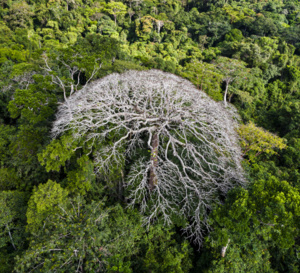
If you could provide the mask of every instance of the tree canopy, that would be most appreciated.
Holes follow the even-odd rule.
[[[147,71],[129,71],[123,74],[112,74],[90,84],[68,98],[66,102],[59,107],[56,120],[51,133],[56,137],[70,130],[74,141],[79,140],[82,145],[87,145],[94,157],[95,165],[100,174],[108,172],[113,168],[122,168],[125,163],[130,165],[125,183],[129,191],[129,197],[131,204],[139,204],[143,213],[147,213],[147,221],[150,222],[161,213],[167,224],[173,223],[173,217],[191,217],[190,223],[186,228],[189,236],[194,237],[196,242],[201,242],[203,229],[202,225],[206,225],[206,210],[210,208],[212,204],[218,202],[218,194],[224,194],[235,185],[245,185],[241,163],[241,151],[239,147],[235,129],[237,125],[231,116],[220,103],[216,103],[204,93],[196,89],[188,81],[169,73],[164,73],[158,70]]]

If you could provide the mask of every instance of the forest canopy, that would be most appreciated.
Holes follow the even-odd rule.
[[[199,272],[299,272],[300,160],[300,65],[300,4],[293,0],[240,1],[210,0],[205,1],[185,0],[121,0],[117,1],[79,0],[68,1],[44,0],[0,0],[0,272]]]

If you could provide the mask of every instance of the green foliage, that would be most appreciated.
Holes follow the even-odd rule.
[[[244,38],[242,32],[238,29],[232,29],[227,35],[226,33],[225,40],[228,41],[237,41],[239,42]]]
[[[66,200],[67,194],[68,196],[68,191],[63,189],[59,184],[53,181],[49,180],[46,184],[42,184],[37,188],[35,188],[33,193],[28,203],[28,209],[26,214],[28,226],[27,227],[28,231],[34,234],[36,234],[40,228],[42,228],[44,221],[54,213],[60,210],[59,206],[63,205]]]
[[[71,85],[79,90],[92,75],[94,80],[114,72],[122,73],[127,70],[161,69],[184,77],[217,101],[221,101],[226,91],[226,100],[236,105],[245,125],[240,126],[241,144],[248,162],[245,167],[249,172],[250,187],[246,190],[237,189],[228,195],[225,202],[210,215],[213,232],[207,236],[202,252],[194,254],[194,269],[190,269],[192,255],[180,232],[155,225],[130,237],[132,250],[119,245],[111,250],[114,255],[108,256],[101,252],[106,272],[190,272],[299,272],[298,207],[298,191],[300,187],[300,136],[300,56],[300,4],[296,1],[268,0],[264,1],[186,0],[151,1],[147,0],[97,1],[93,0],[55,1],[34,0],[26,1],[0,0],[0,221],[1,227],[0,272],[12,272],[14,256],[18,254],[21,262],[16,268],[16,272],[28,272],[40,263],[45,264],[32,270],[73,272],[71,268],[50,269],[56,265],[78,264],[74,252],[81,238],[101,249],[103,240],[96,243],[91,238],[99,238],[99,230],[103,230],[117,241],[120,234],[110,223],[122,227],[122,214],[132,230],[136,230],[138,221],[132,220],[130,214],[115,206],[116,200],[126,203],[123,186],[127,174],[126,161],[121,166],[111,165],[111,177],[103,170],[96,178],[92,161],[97,144],[92,149],[85,147],[74,151],[79,145],[67,134],[52,141],[50,132],[57,106],[72,92]],[[94,228],[70,209],[78,200],[70,201],[66,196],[75,196],[79,193],[84,196],[89,204],[79,201],[80,205],[90,215],[106,215],[103,222]],[[26,201],[30,197],[29,219],[32,235],[26,234]],[[83,254],[91,260],[99,258],[98,252],[81,248]],[[71,249],[61,253],[47,250],[55,246],[57,240],[59,247],[64,244]],[[103,197],[107,198],[112,206],[111,210],[96,202]],[[228,237],[230,241],[225,257],[221,259],[220,248],[227,244]],[[61,78],[66,90],[52,82],[55,76]],[[51,71],[46,72],[43,57],[47,59]],[[9,225],[16,250],[14,248],[5,223]],[[58,200],[70,217],[57,207]],[[77,235],[76,229],[86,232],[83,237]],[[93,266],[84,265],[86,271],[94,271]],[[70,68],[81,72],[71,75]],[[112,139],[108,139],[102,145],[108,145]],[[278,132],[277,136],[268,132]],[[183,224],[179,218],[178,226]],[[28,249],[27,242],[32,240]],[[65,239],[58,235],[65,234]]]
[[[104,11],[114,16],[115,21],[115,25],[116,23],[117,16],[124,15],[126,12],[127,8],[126,4],[125,6],[122,2],[110,2],[105,6]]]
[[[17,191],[2,191],[0,194],[0,273],[10,272],[13,270],[14,262],[14,256],[22,252],[26,246],[26,241],[27,235],[25,231],[27,199],[25,193]]]
[[[26,220],[25,214],[26,210],[26,196],[24,193],[16,191],[2,191],[0,194],[0,238],[1,236],[0,245],[0,249],[9,245],[15,250],[22,248],[24,241],[25,230],[24,229],[24,224]]]
[[[8,147],[10,143],[12,137],[15,133],[15,129],[14,127],[2,124],[0,126],[0,154],[1,166],[3,166],[8,159],[9,155]]]
[[[64,272],[74,272],[74,270],[97,272],[132,272],[129,268],[131,262],[126,262],[126,258],[128,258],[136,252],[136,242],[139,238],[140,229],[139,220],[134,213],[126,214],[120,206],[116,206],[111,208],[105,209],[102,202],[94,202],[87,204],[79,195],[76,199],[59,199],[56,203],[58,206],[48,217],[43,219],[43,224],[31,241],[29,248],[22,257],[18,257],[15,270],[18,272],[27,272],[54,271],[64,270]]]
[[[272,175],[268,180],[260,180],[256,182],[247,190],[239,188],[232,190],[229,194],[225,204],[219,207],[214,211],[212,219],[216,222],[218,226],[212,234],[212,242],[216,245],[225,245],[228,238],[232,239],[234,243],[236,239],[248,244],[252,234],[254,234],[263,241],[272,246],[277,246],[283,248],[289,248],[295,244],[294,237],[298,231],[298,221],[300,213],[300,195],[297,189],[291,186],[288,182],[279,180]]]
[[[294,239],[298,232],[300,196],[298,190],[291,186],[285,181],[281,181],[270,175],[267,180],[259,180],[251,185],[248,190],[237,188],[231,191],[228,195],[225,204],[217,207],[212,214],[211,219],[214,230],[207,239],[206,245],[204,251],[208,252],[201,255],[198,264],[199,268],[205,268],[204,272],[278,272],[272,269],[272,266],[277,267],[277,264],[272,265],[272,259],[275,249],[281,249],[283,256],[290,248],[291,252],[296,241]],[[225,253],[225,257],[221,257],[221,248],[227,245],[227,249]]]
[[[18,27],[24,28],[29,27],[31,27],[33,23],[32,21],[32,17],[34,14],[32,11],[32,7],[27,4],[26,1],[16,1],[9,7],[8,14],[9,15],[4,16],[5,21],[6,21],[11,28],[14,29]]]
[[[35,124],[40,122],[44,122],[50,117],[54,114],[54,106],[56,102],[55,96],[49,94],[46,90],[53,90],[53,86],[50,82],[49,78],[45,78],[40,75],[34,75],[33,78],[37,83],[33,85],[30,85],[28,89],[17,89],[14,94],[14,100],[10,101],[8,108],[12,118],[17,118],[20,116],[20,120],[25,120],[30,123]]]
[[[71,193],[84,195],[85,193],[91,189],[93,181],[95,183],[94,165],[90,159],[85,155],[80,158],[77,161],[78,166],[75,165],[75,170],[69,171],[67,174],[67,178],[65,183],[66,185],[67,190]]]
[[[38,154],[39,161],[40,161],[43,166],[45,165],[47,171],[59,171],[62,166],[65,166],[67,160],[71,158],[75,151],[74,150],[78,145],[77,141],[73,141],[72,139],[72,135],[65,135],[58,139],[54,139],[47,147],[42,153]]]
[[[222,79],[222,75],[214,71],[216,69],[215,68],[212,64],[208,64],[204,62],[195,61],[186,65],[181,73],[181,75],[189,80],[196,85],[199,89],[204,91],[214,99],[218,101],[222,100],[221,85]]]
[[[262,129],[263,128],[256,127],[254,123],[250,122],[250,123],[246,125],[242,125],[238,128],[238,132],[241,138],[241,146],[243,150],[244,155],[248,156],[250,160],[253,160],[254,158],[262,153],[273,154],[277,154],[275,149],[283,149],[287,148],[284,139],[281,138],[273,134]]]
[[[239,86],[243,84],[243,82],[247,80],[247,74],[251,71],[246,68],[246,63],[238,60],[232,59],[225,57],[218,57],[214,63],[216,71],[223,76],[222,79],[226,85],[224,95],[224,102],[226,106],[227,96],[229,96],[229,101],[230,103],[232,98],[233,94],[239,95],[240,100],[245,102],[249,101],[249,95],[239,89]]]
[[[114,63],[110,64],[103,65],[101,71],[99,72],[100,76],[105,76],[110,74],[114,72],[122,73],[128,70],[144,70],[148,69],[144,66],[139,65],[134,62],[128,61],[116,60]]]
[[[230,241],[226,255],[224,258],[220,256],[221,251],[218,252],[217,249],[205,249],[202,251],[210,251],[211,255],[207,257],[201,257],[198,262],[198,268],[204,272],[214,273],[213,272],[223,273],[227,272],[234,273],[244,272],[242,273],[251,272],[277,272],[271,268],[270,255],[266,245],[262,243],[254,238],[253,237],[251,243],[242,245],[241,246],[240,242],[235,243]]]
[[[135,23],[136,25],[136,35],[144,40],[148,40],[150,39],[150,35],[152,31],[153,27],[153,23],[155,22],[155,18],[154,18],[150,16],[144,16],[139,20],[137,19]]]
[[[149,228],[149,231],[145,234],[144,234],[140,243],[141,244],[139,256],[135,259],[136,266],[133,272],[144,272],[145,270],[153,272],[161,273],[166,272],[174,272],[178,273],[189,272],[192,266],[191,262],[192,250],[187,241],[180,242],[176,242],[174,238],[174,233],[167,228],[160,225],[156,225]]]

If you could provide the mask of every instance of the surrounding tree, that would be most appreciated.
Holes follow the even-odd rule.
[[[114,1],[107,4],[104,10],[105,11],[108,13],[113,15],[114,17],[115,26],[117,23],[117,16],[119,15],[126,14],[127,6],[125,5],[121,2],[114,2]]]
[[[117,272],[131,272],[129,269],[130,264],[123,259],[134,254],[137,250],[135,243],[139,238],[139,218],[133,215],[126,215],[121,207],[117,206],[105,209],[102,202],[88,204],[79,196],[73,199],[56,200],[58,205],[57,209],[47,216],[39,230],[35,233],[28,249],[23,256],[17,260],[16,272],[38,272],[42,271],[67,272]]]
[[[238,129],[238,132],[241,138],[241,144],[243,151],[243,156],[248,155],[250,160],[262,153],[272,154],[276,154],[276,149],[284,149],[288,146],[285,143],[284,139],[281,138],[256,126],[251,121],[249,124],[240,126]]]
[[[223,81],[225,82],[224,101],[225,106],[227,106],[227,95],[229,91],[230,84],[233,82],[239,82],[245,79],[246,78],[247,70],[245,66],[245,63],[238,60],[226,58],[227,57],[218,57],[215,62],[218,72],[223,75]]]

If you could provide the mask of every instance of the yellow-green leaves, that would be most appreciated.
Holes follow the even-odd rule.
[[[104,9],[104,12],[106,12],[114,16],[115,22],[116,25],[116,20],[118,15],[122,15],[126,14],[127,8],[128,7],[121,2],[109,2]]]
[[[200,89],[204,91],[214,99],[218,101],[222,100],[221,88],[222,76],[221,74],[216,72],[214,64],[210,64],[203,62],[197,61],[195,60],[185,66],[180,75],[190,80],[194,84]]]
[[[243,151],[244,156],[248,155],[250,160],[262,153],[272,154],[276,154],[276,149],[284,149],[288,146],[285,143],[285,139],[279,137],[259,127],[256,127],[254,123],[251,122],[246,125],[242,125],[237,130],[241,138],[241,144]]]
[[[63,189],[59,184],[54,181],[48,180],[47,184],[42,184],[37,188],[35,189],[33,194],[30,199],[28,204],[28,208],[26,216],[27,216],[28,230],[34,234],[38,229],[42,227],[45,219],[51,214],[58,211],[59,209],[58,205],[60,205],[64,203],[68,194],[67,190]]]
[[[227,4],[225,5],[224,5],[223,9],[229,17],[232,24],[240,21],[246,17],[250,18],[255,15],[255,13],[252,9],[241,7],[232,7],[232,6]]]

